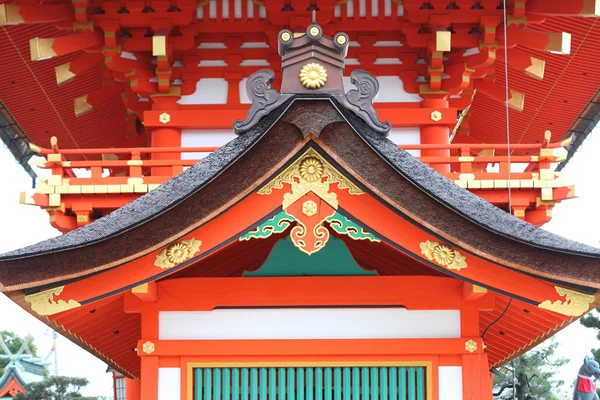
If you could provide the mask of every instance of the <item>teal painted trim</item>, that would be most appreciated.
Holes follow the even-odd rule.
[[[206,400],[210,400],[212,397],[212,375],[211,370],[210,368],[206,368],[205,370],[204,368],[204,399]]]
[[[408,400],[416,400],[416,383],[415,368],[409,366],[408,371]]]
[[[228,399],[230,398],[231,386],[231,381],[230,377],[231,373],[231,369],[229,368],[223,368],[222,372],[223,392],[223,398]]]
[[[360,397],[360,369],[358,368],[352,368],[352,399],[359,399]]]
[[[319,251],[310,255],[310,256],[298,250],[294,245],[289,237],[284,239],[277,241],[268,257],[260,268],[254,271],[248,271],[244,272],[244,277],[302,276],[373,276],[377,275],[377,271],[368,271],[362,268],[357,264],[343,240],[333,238],[329,240],[326,246]]]
[[[321,368],[316,368],[315,371],[315,400],[323,400],[323,369]]]
[[[203,389],[202,380],[202,376],[203,370],[201,369],[196,369],[194,370],[195,382],[194,399],[197,400],[202,400],[202,387]]]
[[[334,400],[342,400],[342,368],[337,367],[335,368],[334,369]]]
[[[362,399],[364,400],[368,400],[369,398],[369,385],[369,368],[365,367],[363,367],[361,371],[362,371],[361,381],[362,385]],[[372,400],[376,400],[378,399],[374,399]]]
[[[389,369],[389,384],[390,390],[389,397],[390,395],[390,400],[397,400],[398,398],[398,371],[396,367],[392,367],[390,368]]]
[[[240,373],[239,368],[234,368],[232,372],[232,400],[239,400],[240,392]]]
[[[379,383],[381,395],[381,400],[387,400],[388,398],[388,388],[389,390],[388,381],[388,368],[382,367],[379,371],[380,383]]]
[[[290,400],[295,400],[295,377],[294,368],[288,368],[287,371],[287,381],[288,385],[287,394],[287,399]]]
[[[258,400],[258,369],[256,368],[251,368],[250,372],[251,378],[250,392],[250,396],[251,400]]]
[[[374,235],[365,231],[363,227],[337,212],[332,216],[327,218],[326,221],[329,222],[331,228],[339,234],[343,234],[348,236],[354,240],[368,240],[372,242],[380,242],[380,239]]]
[[[343,400],[350,400],[352,395],[351,388],[351,368],[347,367],[343,367]]]
[[[297,373],[296,371],[297,377],[296,383],[297,389],[297,400],[304,400],[305,396],[305,380],[304,373],[305,369],[303,368],[298,368]]]
[[[306,400],[313,400],[314,398],[314,369],[312,368],[307,368],[306,371]]]
[[[240,241],[248,240],[253,239],[263,239],[268,237],[274,234],[278,234],[284,232],[295,220],[295,218],[284,211],[282,211],[267,221],[260,225],[255,229],[251,231],[240,237]]]
[[[216,400],[220,400],[221,396],[221,369],[216,367],[213,371],[213,399]]]
[[[249,385],[248,368],[242,368],[241,373],[241,399],[244,400],[248,400],[249,398]]]
[[[268,387],[267,382],[267,369],[265,368],[260,368],[260,385],[259,383],[260,391],[260,400],[266,400],[267,398],[267,391]]]
[[[325,383],[324,392],[324,399],[327,400],[332,400],[332,393],[333,389],[332,380],[332,368],[328,367],[324,369],[324,379]]]
[[[284,399],[285,397],[286,391],[286,387],[285,383],[286,381],[285,376],[286,372],[285,368],[279,368],[278,371],[278,394],[279,398]]]
[[[406,400],[407,396],[407,392],[406,373],[406,368],[402,367],[403,368],[398,368],[399,376],[399,391],[400,399],[402,400]]]
[[[425,400],[425,379],[424,374],[425,376],[425,370],[423,367],[419,367],[418,369],[417,367],[417,400]]]
[[[372,367],[371,370],[371,380],[370,384],[371,388],[371,398],[374,399],[378,399],[379,393],[379,384],[378,375],[379,369],[376,367]]]
[[[275,399],[277,394],[277,373],[276,368],[269,368],[269,383],[268,381],[269,387],[269,398],[271,399]]]

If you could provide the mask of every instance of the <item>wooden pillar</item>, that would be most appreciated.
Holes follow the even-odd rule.
[[[158,400],[158,370],[159,366],[158,360],[158,356],[152,356],[150,351],[150,353],[141,357],[141,370],[140,397],[144,400]],[[158,339],[158,312],[147,311],[141,313],[142,319],[141,336],[143,341],[151,342]]]
[[[174,127],[162,127],[154,128],[151,133],[151,147],[181,147],[181,129]],[[164,113],[165,121],[170,120],[170,116],[169,111],[175,110],[179,108],[177,103],[178,97],[165,96],[163,97],[154,97],[153,111],[161,111],[161,119]],[[153,167],[151,170],[151,175],[156,176],[174,176],[182,171],[182,167],[174,168],[171,166]],[[181,153],[152,153],[151,160],[175,160],[181,158]]]
[[[420,134],[421,144],[448,144],[450,135],[450,127],[443,125],[436,125],[431,120],[432,124],[421,125]],[[421,103],[421,108],[427,108],[438,111],[449,107],[448,101],[445,97],[436,95],[423,95],[424,99]],[[421,156],[426,157],[447,157],[450,155],[450,151],[446,149],[434,150],[421,150]],[[435,164],[431,167],[440,172],[450,172],[450,164]]]
[[[134,379],[126,378],[125,383],[126,381],[126,392],[125,399],[128,400],[141,400],[140,395],[140,383],[138,380]]]

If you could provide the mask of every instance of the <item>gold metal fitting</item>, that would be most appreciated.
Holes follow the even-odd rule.
[[[442,118],[442,115],[440,111],[436,110],[432,112],[431,113],[431,117],[430,115],[431,120],[435,122],[439,122]]]
[[[159,121],[164,124],[168,124],[166,123],[170,122],[170,114],[169,114],[165,112],[159,115]]]

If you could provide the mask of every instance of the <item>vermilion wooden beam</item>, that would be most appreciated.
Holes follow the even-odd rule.
[[[57,82],[58,86],[67,83],[74,79],[77,75],[82,73],[87,70],[102,62],[103,58],[102,54],[98,53],[83,53],[72,60],[55,68]]]
[[[41,60],[71,53],[102,44],[102,35],[98,32],[82,31],[84,32],[77,33],[70,35],[53,38],[34,38],[30,40],[31,61]]]
[[[212,107],[162,111],[144,111],[144,126],[148,128],[153,127],[171,127],[205,129],[232,129],[232,122],[238,119],[243,120],[246,116],[249,105],[238,105],[240,106]],[[424,125],[431,125],[454,126],[456,122],[457,108],[442,108],[438,109],[428,108],[418,108],[420,103],[415,103],[414,107],[405,107],[392,104],[379,103],[376,107],[380,120],[390,122],[393,127],[414,127]],[[170,121],[166,123],[160,122],[160,115],[165,112],[170,115]],[[441,119],[435,122],[432,118],[433,111],[440,111]]]
[[[286,356],[285,361],[294,361],[287,358],[289,356],[295,357],[325,355],[332,357],[353,355],[357,356],[366,355],[426,355],[459,354],[479,354],[483,352],[481,339],[477,337],[468,338],[400,339],[340,339],[330,340],[326,339],[306,340],[150,340],[154,345],[154,350],[149,358],[174,355],[181,356],[251,356],[253,361],[260,361],[262,357],[279,356]],[[143,358],[147,358],[148,354],[144,353],[143,346],[149,339],[143,338],[137,344],[137,354]],[[477,342],[477,349],[471,353],[465,349],[465,344],[469,339]]]
[[[144,302],[156,302],[158,298],[157,286],[156,282],[148,282],[135,287],[131,291],[132,295],[133,295],[139,299]]]
[[[28,23],[52,22],[68,20],[73,18],[73,9],[70,4],[29,5],[11,4],[0,4],[0,26],[4,25],[8,25]]]

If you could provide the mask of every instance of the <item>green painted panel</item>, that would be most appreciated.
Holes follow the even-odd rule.
[[[362,400],[368,400],[369,398],[369,368],[365,367],[361,369],[362,374],[361,375],[362,396]],[[378,399],[374,399],[372,400],[376,400]]]
[[[295,221],[295,218],[284,211],[282,211],[255,229],[249,232],[240,238],[241,241],[253,239],[263,239],[275,234],[281,233],[290,226],[291,222]]]
[[[305,385],[304,368],[298,368],[296,374],[297,374],[296,383],[297,390],[296,391],[297,396],[297,400],[304,400],[305,396]]]
[[[365,231],[362,226],[347,218],[340,213],[336,212],[333,216],[327,218],[331,228],[338,233],[347,235],[354,240],[368,240],[374,242],[380,242],[380,239],[374,235]]]
[[[377,275],[376,271],[368,271],[361,268],[356,262],[350,253],[345,243],[339,239],[331,238],[325,247],[310,256],[300,251],[296,248],[288,237],[276,243],[267,259],[259,269],[255,271],[245,271],[244,276],[249,277],[290,276],[370,276]]]
[[[195,399],[199,400],[200,399],[202,398],[202,390],[203,386],[202,381],[202,376],[203,370],[201,369],[197,369],[194,371],[195,379]]]
[[[407,396],[407,389],[406,372],[406,368],[398,368],[399,378],[399,396],[400,400],[406,400]]]
[[[426,369],[422,367],[354,367],[296,368],[292,367],[268,368],[260,368],[198,368],[193,371],[194,387],[194,400],[269,400],[273,399],[292,400],[389,400],[426,400]]]
[[[234,368],[232,372],[232,400],[239,400],[240,390],[239,392],[240,385],[239,387],[240,379],[240,372],[238,368]],[[198,400],[200,399],[195,399]]]
[[[276,374],[277,372],[275,368],[269,368],[269,395],[270,399],[274,399],[276,398],[277,390],[277,376]]]
[[[334,368],[334,391],[333,389],[334,396],[334,400],[341,400],[342,398],[342,368],[337,367],[339,368]]]
[[[290,400],[294,400],[295,398],[295,379],[294,368],[288,368],[287,373],[287,377],[288,389],[287,391],[288,395],[287,399]]]
[[[389,386],[390,390],[389,392],[390,400],[397,400],[398,398],[398,379],[397,381],[398,376],[398,372],[396,367],[392,367],[390,368],[389,369]]]
[[[416,383],[415,370],[413,367],[409,367],[407,371],[408,391],[408,400],[416,400]]]
[[[323,369],[321,368],[316,368],[315,371],[315,400],[323,400]]]
[[[241,399],[244,400],[248,400],[249,396],[249,384],[248,369],[246,368],[242,368],[241,373]]]
[[[313,400],[314,398],[314,369],[312,368],[307,368],[306,371],[306,400]]]
[[[208,368],[204,370],[204,383],[205,381],[204,388],[204,399],[210,400],[212,397],[212,373],[211,369]]]
[[[387,400],[388,398],[388,368],[382,367],[379,371],[380,383],[379,383],[381,394],[381,400]]]
[[[230,398],[231,386],[231,378],[230,380],[231,369],[229,368],[223,368],[222,371],[223,393],[223,398],[228,399]]]
[[[425,378],[424,380],[425,373],[424,368],[417,368],[417,400],[425,400]]]

